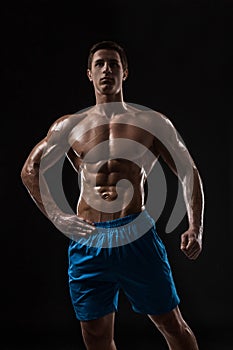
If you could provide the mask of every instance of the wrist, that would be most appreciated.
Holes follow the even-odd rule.
[[[202,238],[203,230],[203,226],[201,225],[196,225],[192,224],[190,225],[189,226],[189,231],[193,231],[196,235],[197,238]]]

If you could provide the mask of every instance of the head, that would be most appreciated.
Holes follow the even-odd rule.
[[[123,81],[127,78],[128,74],[128,66],[127,57],[123,47],[117,43],[113,41],[102,41],[97,43],[92,46],[89,52],[88,59],[88,66],[87,73],[89,80],[93,83],[96,95],[109,96],[114,96],[119,98],[122,94],[122,85]]]
[[[103,50],[101,49],[108,50],[113,50],[117,52],[118,52],[122,64],[123,70],[127,70],[128,68],[128,63],[126,54],[124,48],[117,43],[113,41],[102,41],[93,45],[90,49],[88,59],[88,69],[91,69],[92,62],[94,53],[99,50]]]

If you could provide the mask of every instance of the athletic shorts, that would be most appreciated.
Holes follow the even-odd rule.
[[[169,312],[177,306],[180,301],[174,282],[165,247],[161,239],[157,234],[155,222],[145,209],[142,213],[130,215],[115,220],[96,223],[97,233],[91,234],[89,238],[77,242],[71,240],[68,249],[68,256],[69,262],[68,267],[69,285],[71,300],[77,319],[81,321],[86,321],[100,318],[110,313],[118,311],[118,298],[120,289],[124,292],[135,312],[144,314],[157,315]]]

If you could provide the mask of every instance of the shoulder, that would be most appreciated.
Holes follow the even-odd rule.
[[[62,132],[69,133],[73,127],[86,117],[87,113],[85,112],[77,112],[79,113],[67,114],[62,116],[56,119],[51,125],[49,129],[48,134],[50,134],[56,132]]]
[[[58,118],[54,121],[50,127],[49,131],[51,132],[56,131],[58,131],[62,129],[63,125],[68,123],[71,117],[71,114],[66,114],[68,115],[64,115]]]
[[[138,126],[151,132],[154,133],[155,131],[160,133],[166,130],[166,131],[174,129],[174,126],[169,117],[162,113],[156,110],[153,110],[149,108],[143,106],[133,105],[129,105],[128,110],[133,118],[135,122]]]

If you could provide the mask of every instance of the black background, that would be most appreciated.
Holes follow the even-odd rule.
[[[123,2],[54,2],[47,0],[11,2],[1,6],[2,112],[1,163],[1,304],[0,308],[2,337],[0,341],[2,349],[83,349],[79,325],[74,315],[69,296],[67,273],[67,253],[68,241],[41,213],[32,201],[21,182],[20,171],[31,148],[44,137],[51,123],[64,114],[73,113],[94,104],[94,93],[86,74],[87,56],[90,46],[97,41],[107,39],[119,41],[126,49],[129,62],[129,77],[124,86],[125,100],[160,111],[170,118],[185,141],[200,172],[204,185],[206,206],[205,211],[205,231],[203,252],[196,262],[189,261],[179,250],[179,237],[186,224],[185,219],[174,232],[168,235],[163,232],[172,204],[172,199],[168,204],[159,221],[160,234],[166,244],[181,301],[180,307],[184,316],[198,337],[201,350],[219,349],[224,350],[231,348],[232,340],[232,231],[231,222],[232,204],[231,200],[232,190],[231,180],[232,172],[232,87],[233,5],[231,1],[167,1],[143,2],[139,4]],[[120,298],[119,312],[116,317],[116,342],[119,349],[167,349],[164,340],[146,317],[133,313],[123,293]],[[176,182],[168,172],[167,177],[172,185]],[[74,183],[72,179],[67,187],[71,189]],[[68,174],[72,177],[72,170],[67,170]]]

